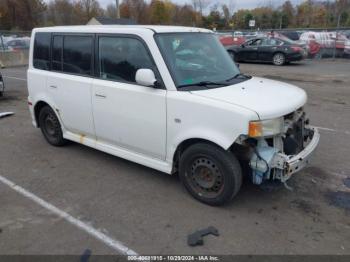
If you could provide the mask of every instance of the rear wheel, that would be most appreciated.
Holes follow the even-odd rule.
[[[282,53],[276,53],[275,55],[274,53],[273,60],[273,64],[279,66],[281,66],[285,64],[286,63],[286,59],[284,54]]]
[[[224,204],[231,200],[238,192],[242,183],[242,174],[240,164],[234,155],[214,145],[202,143],[190,146],[182,155],[180,159],[180,166],[179,173],[181,181],[192,196],[198,200],[206,204],[215,206]]]
[[[48,143],[55,146],[62,146],[66,144],[68,142],[63,137],[61,126],[57,117],[52,108],[48,106],[44,106],[40,111],[39,116],[39,124],[42,132],[44,136]]]

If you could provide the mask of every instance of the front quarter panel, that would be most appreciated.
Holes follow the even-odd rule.
[[[248,129],[249,121],[258,119],[258,115],[254,111],[224,102],[191,94],[191,92],[173,91],[167,93],[167,161],[172,163],[174,154],[178,146],[184,141],[190,139],[202,139],[210,141],[216,144],[226,150],[231,146],[240,135],[248,133]]]

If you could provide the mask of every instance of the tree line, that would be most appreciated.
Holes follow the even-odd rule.
[[[248,29],[250,20],[256,20],[255,28],[263,29],[282,28],[302,28],[350,27],[350,0],[321,1],[307,0],[298,5],[294,5],[288,0],[279,6],[274,5],[272,0],[269,4],[252,9],[236,9],[238,0],[230,0],[223,4],[207,0],[193,0],[188,4],[180,5],[168,0],[122,0],[120,6],[120,17],[125,18],[130,18],[141,24],[181,25],[188,26],[197,26],[220,30],[225,29]],[[48,1],[40,0],[0,0],[0,30],[30,30],[35,27],[59,25],[71,25],[86,24],[92,17],[103,16],[116,18],[117,14],[116,5],[112,3],[103,9],[98,0],[52,0]]]

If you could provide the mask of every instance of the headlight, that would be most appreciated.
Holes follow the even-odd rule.
[[[275,135],[283,132],[284,122],[283,117],[280,118],[272,119],[268,120],[256,121],[253,121],[249,122],[249,131],[248,133],[249,137],[263,137]]]

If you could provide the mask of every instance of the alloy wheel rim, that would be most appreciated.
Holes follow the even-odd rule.
[[[282,55],[278,54],[279,55],[275,55],[274,60],[275,64],[279,64],[279,65],[283,63],[283,59],[284,60]]]

